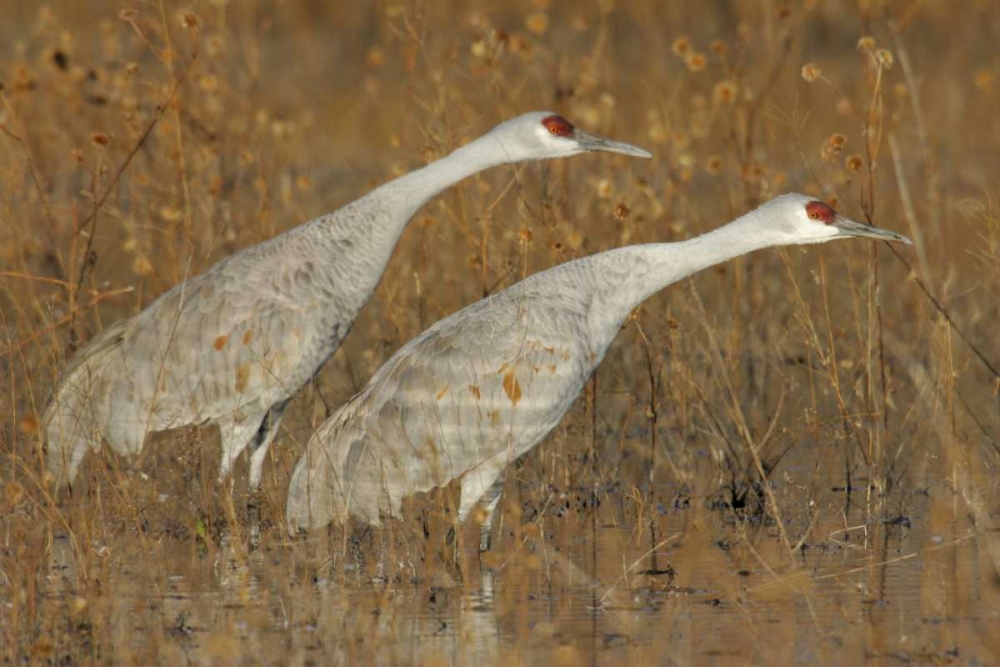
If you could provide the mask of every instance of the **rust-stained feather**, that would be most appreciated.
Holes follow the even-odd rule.
[[[241,364],[236,369],[236,375],[235,390],[240,393],[244,392],[248,384],[250,375],[250,366],[247,364]]]
[[[513,369],[508,368],[504,373],[502,385],[507,396],[514,406],[521,400],[522,394],[519,382]]]

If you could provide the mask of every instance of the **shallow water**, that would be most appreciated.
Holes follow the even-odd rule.
[[[35,605],[48,608],[49,633],[41,632],[32,653],[58,660],[62,652],[118,662],[208,662],[436,664],[534,663],[660,664],[813,663],[846,664],[878,657],[886,662],[991,664],[1000,653],[1000,587],[986,534],[978,534],[955,509],[955,496],[944,482],[892,496],[906,512],[867,522],[864,503],[854,499],[846,516],[830,503],[805,535],[807,521],[788,519],[785,530],[803,545],[790,557],[773,524],[733,523],[731,514],[698,501],[654,508],[652,517],[638,517],[634,505],[614,487],[604,490],[598,510],[571,502],[569,510],[533,513],[533,489],[508,484],[503,524],[494,539],[494,550],[481,561],[475,551],[475,527],[467,527],[457,567],[442,518],[430,514],[430,537],[401,523],[376,531],[355,531],[351,542],[338,527],[294,542],[266,529],[260,549],[247,548],[244,537],[226,534],[181,539],[156,530],[138,534],[128,527],[90,544],[86,557],[76,558],[69,537],[56,537],[48,547]]]

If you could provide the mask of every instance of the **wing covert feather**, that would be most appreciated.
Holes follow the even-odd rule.
[[[596,362],[585,329],[586,309],[533,308],[530,299],[497,298],[478,303],[439,322],[402,348],[377,372],[365,389],[333,416],[314,434],[294,474],[289,493],[288,515],[291,526],[314,526],[353,515],[374,524],[380,512],[397,516],[402,498],[446,484],[496,455],[506,453],[512,462],[552,429],[572,403]]]

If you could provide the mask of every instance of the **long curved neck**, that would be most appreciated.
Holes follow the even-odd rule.
[[[607,304],[609,317],[624,320],[632,310],[652,295],[673,283],[707,268],[755,250],[782,244],[783,240],[773,233],[769,233],[769,226],[757,224],[760,212],[752,211],[727,225],[687,241],[638,245],[598,254],[602,272],[618,276],[602,289],[599,299]]]
[[[496,145],[496,137],[487,134],[435,162],[383,185],[332,213],[289,231],[284,241],[272,240],[275,245],[281,244],[295,256],[306,255],[314,258],[324,284],[326,298],[335,304],[340,318],[349,324],[367,301],[379,283],[403,231],[414,214],[431,198],[464,178],[494,166],[516,161]]]
[[[506,155],[495,150],[491,135],[488,134],[454,151],[445,157],[377,188],[357,202],[370,202],[379,208],[381,219],[375,222],[382,230],[367,230],[373,232],[382,231],[397,239],[412,216],[431,198],[467,177],[482,171],[511,161]]]

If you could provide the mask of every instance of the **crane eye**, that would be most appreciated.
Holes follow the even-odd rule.
[[[545,118],[541,122],[552,135],[566,137],[572,137],[574,133],[574,126],[563,117],[554,115]]]
[[[815,220],[821,221],[826,224],[832,223],[837,213],[826,203],[818,201],[810,201],[805,207],[809,218]]]

